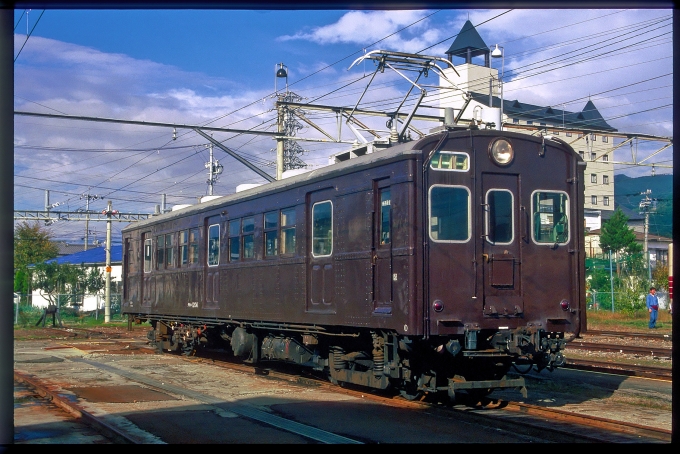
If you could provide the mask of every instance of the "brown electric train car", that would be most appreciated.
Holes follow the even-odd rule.
[[[583,162],[568,144],[556,138],[470,128],[444,127],[426,137],[142,221],[123,229],[124,296],[121,310],[133,320],[151,322],[150,340],[161,350],[192,354],[204,346],[221,346],[247,362],[282,361],[307,366],[328,376],[329,380],[383,389],[394,388],[409,399],[427,393],[483,395],[497,388],[517,388],[525,392],[523,376],[506,375],[514,365],[517,371],[552,369],[564,364],[563,348],[580,330],[584,313]]]

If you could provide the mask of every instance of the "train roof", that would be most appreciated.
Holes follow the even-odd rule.
[[[266,194],[300,186],[326,179],[332,176],[337,176],[352,172],[381,163],[386,163],[413,158],[420,155],[422,151],[418,149],[414,149],[413,145],[420,141],[414,141],[401,144],[379,151],[303,173],[228,195],[166,213],[154,216],[131,224],[122,229],[123,232],[159,222],[163,222],[219,207],[226,203],[237,201],[243,201],[259,197]]]

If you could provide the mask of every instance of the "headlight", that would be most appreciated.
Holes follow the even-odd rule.
[[[512,146],[510,142],[505,139],[497,139],[492,142],[490,149],[490,153],[491,157],[496,164],[503,166],[509,165],[512,161],[514,157],[514,151]]]

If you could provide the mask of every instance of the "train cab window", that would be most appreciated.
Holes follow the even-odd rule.
[[[208,255],[207,253],[208,260],[207,262],[208,266],[215,266],[219,265],[220,239],[220,228],[219,224],[209,225],[208,232]]]
[[[460,152],[440,151],[434,154],[430,162],[430,168],[437,170],[460,171],[465,171],[469,170],[469,157],[467,153]]]
[[[296,222],[295,209],[293,208],[281,210],[281,254],[295,254],[296,229]]]
[[[391,196],[390,189],[382,189],[380,192],[380,232],[379,231],[380,239],[380,245],[389,244],[391,241]]]
[[[467,242],[470,238],[470,193],[467,187],[458,186],[433,185],[429,191],[429,230],[430,238],[437,242]]]
[[[332,243],[333,239],[332,224],[332,203],[329,201],[315,203],[312,208],[312,222],[313,226],[312,239],[312,253],[314,257],[323,256],[328,256],[332,254]]]
[[[278,253],[278,236],[279,214],[278,211],[264,213],[264,229],[265,251],[265,256],[268,257],[276,256]]]
[[[238,261],[240,258],[240,242],[241,220],[239,219],[229,221],[229,238],[228,242],[229,254],[229,261]]]
[[[151,272],[152,268],[152,240],[147,238],[144,242],[144,272],[147,273]]]
[[[496,189],[487,191],[486,198],[485,214],[486,228],[486,240],[493,244],[511,244],[514,238],[514,221],[513,217],[514,209],[514,204],[513,195],[509,190]]]
[[[566,244],[569,240],[569,201],[568,196],[565,192],[537,191],[532,194],[532,210],[533,226],[532,231],[533,239],[536,243],[552,245],[555,244]]]
[[[243,218],[242,229],[243,237],[243,258],[254,258],[254,236],[255,224],[254,217]]]

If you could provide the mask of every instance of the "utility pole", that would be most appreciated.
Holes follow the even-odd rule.
[[[214,195],[214,186],[218,179],[218,175],[222,173],[224,167],[214,158],[213,149],[213,142],[206,146],[209,148],[209,162],[205,163],[205,167],[209,170],[208,173],[208,178],[207,182],[208,186],[208,195]]]
[[[81,195],[81,199],[86,198],[86,212],[85,231],[84,246],[84,250],[87,251],[89,242],[89,204],[90,200],[95,200],[101,198],[100,196],[96,195],[91,195],[88,193]]]
[[[106,270],[105,277],[106,281],[105,292],[105,323],[110,323],[110,318],[111,316],[110,311],[111,281],[111,216],[118,213],[112,209],[112,203],[109,199],[107,206],[108,208],[101,213],[107,215],[107,223],[106,246],[105,248],[106,252]]]
[[[649,216],[650,208],[652,206],[653,202],[649,195],[651,194],[651,190],[649,189],[640,195],[646,196],[640,201],[639,208],[643,211],[639,213],[645,215],[644,228],[644,251],[648,272],[648,279],[651,283],[651,270],[650,257],[648,249]]]

